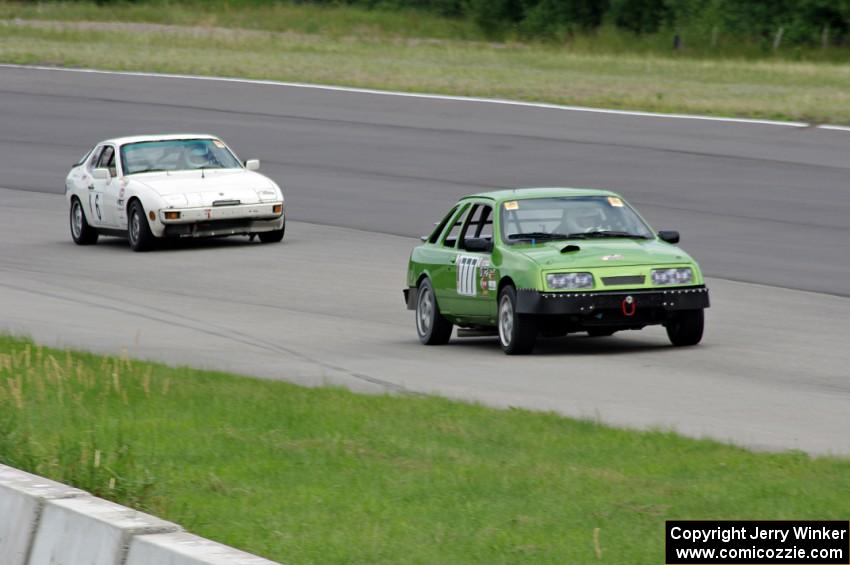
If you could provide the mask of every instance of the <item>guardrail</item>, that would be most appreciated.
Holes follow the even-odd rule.
[[[273,562],[186,532],[178,525],[94,496],[84,491],[0,464],[0,564],[5,565],[280,565]]]

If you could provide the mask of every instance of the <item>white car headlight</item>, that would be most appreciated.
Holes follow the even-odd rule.
[[[586,272],[579,272],[577,273],[559,273],[547,274],[546,278],[548,287],[554,289],[571,289],[592,288],[594,284],[593,274]]]
[[[185,195],[181,194],[176,194],[170,195],[163,196],[163,200],[171,207],[184,207],[188,205],[188,201]]]
[[[693,281],[693,272],[691,268],[688,267],[684,268],[680,268],[658,269],[652,270],[651,275],[652,281],[654,285],[673,285],[688,284]]]
[[[258,189],[256,191],[261,202],[274,201],[281,199],[278,195],[277,191],[269,189]]]

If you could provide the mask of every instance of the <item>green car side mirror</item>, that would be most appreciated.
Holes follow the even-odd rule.
[[[483,238],[466,238],[463,246],[465,250],[473,252],[481,252],[488,253],[492,251],[493,247],[493,243],[491,240]]]
[[[678,243],[680,240],[680,235],[678,231],[668,230],[663,230],[658,232],[658,237],[662,240],[669,243],[674,244]]]

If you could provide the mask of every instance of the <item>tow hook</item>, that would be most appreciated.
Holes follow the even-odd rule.
[[[634,315],[636,311],[636,300],[630,295],[625,297],[621,303],[622,312],[626,317],[630,317]]]

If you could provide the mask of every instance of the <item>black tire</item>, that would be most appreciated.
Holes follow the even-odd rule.
[[[141,252],[149,250],[155,245],[155,238],[152,233],[144,209],[139,201],[135,200],[129,205],[128,222],[128,237],[130,248],[136,252]]]
[[[415,323],[419,340],[426,345],[443,345],[448,343],[452,334],[453,324],[444,317],[440,312],[436,297],[429,279],[424,279],[419,286],[415,314]]]
[[[282,241],[284,237],[285,231],[285,222],[283,226],[280,230],[278,230],[267,232],[261,232],[257,234],[259,238],[262,243],[276,243]]]
[[[586,330],[589,337],[608,337],[614,334],[617,330],[613,329],[603,328],[594,328]]]
[[[704,328],[704,312],[701,308],[700,310],[690,310],[678,312],[666,325],[667,334],[671,342],[674,346],[692,346],[698,344],[702,339]]]
[[[73,241],[79,245],[91,245],[97,242],[99,234],[96,229],[90,226],[86,219],[82,204],[78,198],[74,197],[71,202],[70,213],[70,228]]]
[[[499,297],[497,322],[498,326],[500,346],[507,355],[521,355],[530,353],[533,349],[538,335],[538,330],[535,318],[530,315],[521,315],[516,313],[517,298],[515,289],[511,286],[506,286],[501,291]]]

